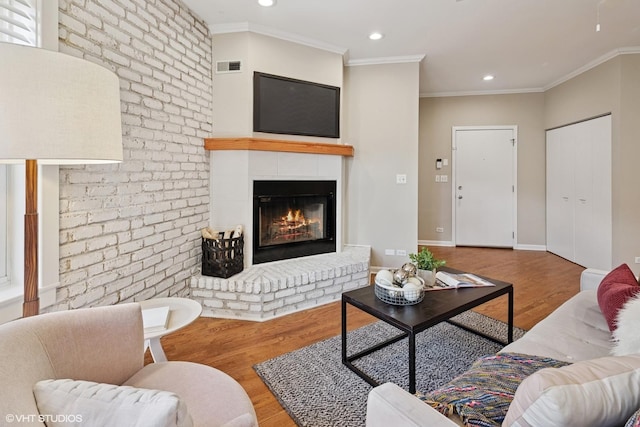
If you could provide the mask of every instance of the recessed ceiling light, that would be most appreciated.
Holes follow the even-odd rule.
[[[259,5],[266,7],[270,7],[275,5],[276,1],[277,0],[258,0]]]
[[[488,81],[490,81],[494,79],[494,76],[492,75],[487,75],[483,77],[483,80]]]
[[[369,35],[369,39],[374,40],[379,40],[383,38],[384,37],[383,34],[382,34],[378,32],[374,32]]]

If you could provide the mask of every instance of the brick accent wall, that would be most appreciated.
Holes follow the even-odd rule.
[[[115,72],[120,77],[124,154],[122,164],[67,167],[60,168],[60,285],[54,310],[113,304],[120,302],[148,299],[155,296],[188,295],[190,278],[200,270],[200,229],[209,223],[209,160],[203,146],[203,138],[212,134],[212,45],[207,26],[178,0],[59,0],[59,48],[61,52],[97,63]]]

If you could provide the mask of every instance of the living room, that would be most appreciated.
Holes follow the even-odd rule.
[[[141,23],[133,12],[115,2],[78,7],[75,3],[61,1],[59,17],[60,52],[106,64],[121,76],[125,161],[121,166],[95,166],[60,169],[60,277],[54,274],[40,286],[57,289],[49,304],[55,310],[149,298],[164,293],[186,295],[190,279],[199,272],[199,230],[210,224],[211,203],[209,153],[203,149],[203,138],[248,130],[248,113],[237,114],[235,124],[221,110],[237,111],[241,102],[230,109],[226,103],[217,104],[214,92],[224,99],[224,89],[214,87],[220,76],[213,73],[213,42],[208,25],[181,3],[146,4],[148,13],[139,4],[132,10],[153,14]],[[214,35],[218,39],[239,38],[243,54],[248,54],[249,41],[264,43],[280,68],[308,70],[305,78],[312,79],[329,66],[333,76],[327,83],[343,84],[343,131],[339,142],[355,147],[355,158],[344,161],[346,177],[343,242],[372,246],[372,267],[395,266],[402,258],[385,255],[386,247],[412,252],[418,243],[451,242],[451,187],[425,179],[436,159],[450,155],[450,126],[512,124],[519,126],[517,230],[516,247],[543,249],[545,242],[545,203],[544,130],[612,111],[614,119],[613,143],[613,264],[625,262],[634,267],[636,237],[640,231],[633,214],[636,210],[634,160],[638,155],[631,118],[638,107],[637,54],[622,50],[614,52],[609,59],[544,92],[499,95],[419,97],[419,62],[351,66],[343,68],[341,55],[250,32]],[[194,50],[186,58],[168,41],[183,35],[182,44]],[[241,73],[246,84],[240,93],[247,99],[250,73]],[[395,185],[395,174],[406,173],[407,185]],[[393,233],[379,233],[391,223],[395,224]],[[376,188],[376,197],[371,197],[363,188]],[[222,58],[229,58],[221,43]],[[445,232],[436,234],[439,225]],[[213,84],[206,75],[214,75]]]
[[[545,130],[610,112],[613,117],[613,253],[611,267],[627,262],[637,275],[640,271],[636,260],[639,236],[636,160],[640,154],[634,124],[640,110],[640,49],[622,45],[605,57],[590,58],[581,70],[568,70],[567,80],[546,89],[520,93],[421,95],[420,78],[421,57],[406,58],[403,62],[362,64],[345,67],[343,54],[288,41],[248,27],[246,31],[213,34],[208,24],[181,1],[59,1],[57,37],[59,52],[98,63],[116,73],[120,79],[124,153],[124,161],[119,165],[61,167],[57,178],[59,197],[44,208],[43,216],[54,214],[58,227],[45,229],[45,238],[55,240],[54,251],[42,253],[44,258],[59,260],[46,268],[56,270],[42,282],[42,312],[110,305],[165,296],[189,296],[191,280],[200,272],[200,230],[216,222],[210,213],[219,208],[210,189],[212,180],[211,153],[204,149],[204,139],[214,136],[250,136],[250,81],[253,69],[341,86],[343,93],[343,122],[341,138],[333,142],[354,146],[355,156],[344,160],[343,244],[371,246],[371,268],[399,267],[403,256],[385,254],[385,248],[414,252],[419,244],[448,245],[452,242],[451,186],[433,182],[435,160],[451,156],[451,130],[453,126],[518,125],[518,195],[516,249],[545,250]],[[214,70],[216,60],[241,60],[249,67],[245,73],[217,75]],[[20,316],[11,303],[0,306],[3,322]],[[396,185],[396,174],[406,174],[407,185]],[[242,81],[240,87],[227,84],[231,78]]]

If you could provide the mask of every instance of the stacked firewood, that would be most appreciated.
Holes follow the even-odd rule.
[[[243,225],[237,225],[234,229],[230,230],[220,231],[214,229],[210,227],[203,228],[201,231],[203,238],[207,239],[216,240],[223,239],[236,238],[240,237],[243,233]]]

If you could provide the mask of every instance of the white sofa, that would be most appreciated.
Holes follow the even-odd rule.
[[[611,334],[606,321],[599,307],[597,297],[597,289],[601,281],[608,272],[599,270],[587,269],[581,275],[580,292],[570,299],[526,333],[524,337],[504,347],[501,353],[509,352],[548,357],[572,363],[610,356],[612,345]],[[419,399],[392,383],[385,383],[375,388],[369,393],[366,423],[368,427],[402,426],[445,427],[454,427],[462,424],[459,416],[446,417]],[[640,354],[637,358],[640,373]],[[634,358],[631,363],[636,363]]]

